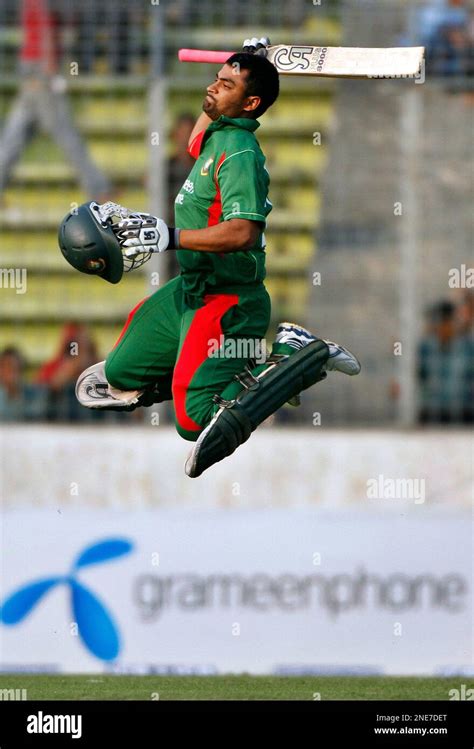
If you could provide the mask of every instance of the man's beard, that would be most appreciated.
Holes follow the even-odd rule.
[[[202,110],[213,120],[217,120],[220,115],[216,108],[215,101],[208,98],[205,98],[203,101]]]

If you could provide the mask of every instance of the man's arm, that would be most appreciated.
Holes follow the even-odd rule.
[[[144,252],[161,252],[167,249],[184,249],[208,252],[232,252],[246,250],[254,246],[264,222],[239,218],[232,218],[212,226],[200,229],[169,229],[163,220],[144,213],[132,212],[123,206],[110,202],[101,205],[91,204],[97,207],[99,219],[105,224],[109,222],[122,248],[126,248],[128,257]],[[112,219],[113,215],[120,219],[114,223]]]
[[[244,219],[234,218],[212,226],[201,229],[184,229],[180,230],[179,243],[181,248],[197,251],[210,252],[230,252],[249,249],[254,246],[262,227],[259,222]]]
[[[203,111],[198,118],[192,131],[188,141],[188,146],[190,147],[192,143],[195,138],[201,131],[205,130],[212,121],[211,117],[210,119]]]

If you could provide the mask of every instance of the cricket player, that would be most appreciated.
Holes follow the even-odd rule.
[[[79,378],[76,390],[79,401],[87,407],[130,408],[170,399],[174,402],[177,431],[182,437],[195,443],[184,470],[193,478],[234,451],[260,423],[287,402],[295,403],[300,392],[326,377],[327,371],[337,370],[349,375],[359,374],[360,365],[356,357],[343,347],[322,339],[296,324],[280,323],[270,356],[259,357],[270,320],[270,299],[265,286],[265,224],[272,206],[268,197],[269,179],[263,154],[255,136],[259,119],[279,96],[278,70],[259,52],[269,40],[246,40],[244,51],[231,56],[207,88],[200,115],[190,136],[189,151],[196,161],[175,200],[175,227],[168,227],[163,220],[110,203],[85,205],[65,218],[58,234],[63,255],[79,270],[99,275],[114,283],[121,279],[124,266],[127,271],[147,260],[153,252],[176,251],[181,273],[133,308],[119,338],[106,360],[87,369]]]

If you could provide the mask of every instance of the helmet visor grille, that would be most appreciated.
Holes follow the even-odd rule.
[[[151,252],[140,252],[132,256],[129,256],[126,254],[127,250],[122,250],[123,259],[124,263],[124,272],[129,272],[136,269],[140,267],[145,263],[151,258],[152,254]],[[130,249],[127,251],[130,252]]]

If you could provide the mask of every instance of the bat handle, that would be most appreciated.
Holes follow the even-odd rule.
[[[225,63],[234,52],[219,51],[188,49],[180,49],[178,53],[178,57],[180,61],[185,62],[216,63]]]

